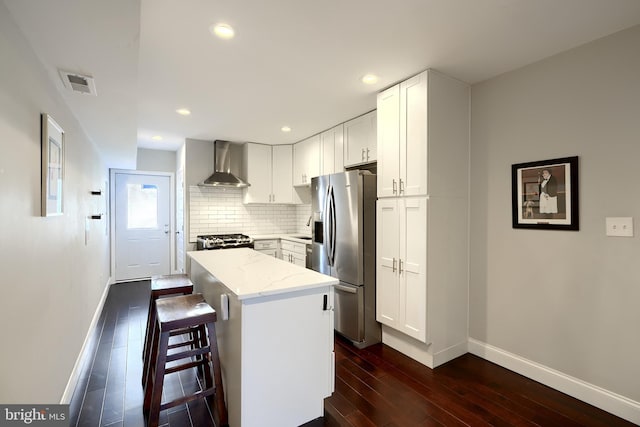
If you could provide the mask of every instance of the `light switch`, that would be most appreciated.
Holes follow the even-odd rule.
[[[633,237],[633,217],[607,217],[606,220],[606,236],[629,237]]]

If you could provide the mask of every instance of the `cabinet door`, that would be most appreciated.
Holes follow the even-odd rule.
[[[427,201],[425,197],[418,198],[398,198],[400,222],[400,260],[398,265],[400,310],[399,329],[408,335],[423,342],[427,343],[427,286],[426,273],[427,251]]]
[[[399,329],[399,297],[400,293],[399,286],[399,278],[397,272],[400,244],[400,232],[399,215],[397,205],[397,199],[378,199],[377,204],[376,233],[376,275],[376,319],[381,323]]]
[[[381,155],[377,165],[377,191],[378,197],[389,197],[397,195],[399,180],[400,124],[400,86],[396,85],[378,94],[377,99],[377,152]]]
[[[376,135],[377,131],[376,126],[376,111],[371,112],[344,123],[344,166],[346,167],[376,161],[376,144],[377,146]]]
[[[400,182],[399,195],[427,195],[427,184],[428,126],[427,109],[428,72],[424,72],[400,84],[400,137],[399,152]]]
[[[271,146],[267,145],[251,143],[247,143],[245,147],[245,156],[247,171],[247,180],[251,185],[244,190],[244,203],[271,203],[272,177]]]
[[[342,124],[320,134],[321,155],[321,175],[324,175],[341,172],[343,171],[343,126]]]
[[[289,204],[293,202],[293,193],[292,182],[293,174],[292,167],[293,169],[292,145],[277,145],[272,147],[272,202]]]
[[[307,166],[306,168],[307,172],[305,178],[305,184],[310,184],[311,178],[320,175],[320,135],[318,134],[308,139],[306,145],[306,160]]]
[[[293,167],[293,185],[308,185],[311,181],[311,177],[320,175],[320,135],[316,135],[294,144],[293,155],[294,160]]]

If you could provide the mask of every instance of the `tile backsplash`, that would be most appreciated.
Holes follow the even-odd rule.
[[[311,213],[311,205],[243,204],[243,190],[234,188],[189,186],[189,208],[190,216],[189,241],[193,243],[198,235],[211,234],[242,233],[250,235],[279,234],[290,234],[294,233],[311,234],[311,228],[306,225]]]

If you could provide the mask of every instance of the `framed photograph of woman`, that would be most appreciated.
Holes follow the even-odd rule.
[[[569,230],[575,231],[579,230],[579,191],[578,156],[516,164],[512,165],[512,228],[523,228]]]
[[[47,114],[42,114],[41,121],[41,149],[42,153],[41,164],[42,169],[41,210],[41,216],[55,216],[63,214],[63,192],[64,170],[64,142],[65,132],[55,121],[52,117]]]

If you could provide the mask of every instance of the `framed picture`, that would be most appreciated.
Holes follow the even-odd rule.
[[[513,228],[552,229],[579,231],[579,189],[578,156],[516,164],[512,165],[512,216]]]
[[[42,179],[41,198],[41,216],[54,216],[63,214],[64,178],[64,139],[65,135],[64,131],[55,121],[52,117],[47,114],[42,114],[41,119],[41,164],[42,170],[41,175]]]

